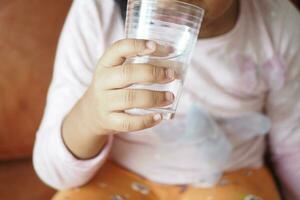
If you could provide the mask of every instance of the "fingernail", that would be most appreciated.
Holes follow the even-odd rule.
[[[147,41],[146,44],[146,46],[148,49],[153,51],[156,50],[156,43],[153,41]]]
[[[165,74],[166,72],[166,77],[169,79],[174,79],[175,78],[175,74],[174,70],[170,69],[166,69]]]
[[[154,121],[160,121],[161,119],[161,114],[155,114],[153,117]]]
[[[171,46],[168,46],[168,52],[170,53],[174,53],[175,52],[175,48]]]
[[[173,101],[174,97],[173,93],[169,92],[166,92],[165,95],[166,100],[169,101]]]
[[[147,55],[153,53],[156,49],[156,43],[153,41],[147,41],[146,44],[146,48],[142,50],[143,51],[139,53],[139,56],[142,56]]]

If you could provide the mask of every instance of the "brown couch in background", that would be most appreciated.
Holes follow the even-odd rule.
[[[40,122],[42,115],[47,90],[51,77],[54,57],[57,41],[67,12],[72,0],[0,0],[0,200],[44,200],[49,199],[55,191],[47,187],[37,178],[32,167],[31,160],[32,149],[36,130]]]

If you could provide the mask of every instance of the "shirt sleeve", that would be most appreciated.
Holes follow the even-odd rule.
[[[50,186],[57,189],[63,189],[75,187],[85,184],[89,181],[105,161],[109,153],[112,143],[112,136],[106,145],[99,155],[90,160],[78,160],[70,153],[63,143],[61,135],[61,126],[65,116],[82,96],[91,82],[95,66],[106,45],[99,12],[99,6],[96,1],[90,0],[75,0],[70,10],[62,32],[58,46],[52,81],[48,93],[46,106],[43,118],[39,129],[37,133],[34,149],[33,158],[34,168],[41,179]]]
[[[274,47],[278,53],[269,64],[276,66],[281,66],[283,70],[283,85],[279,88],[271,90],[267,99],[267,106],[266,110],[272,121],[272,127],[269,138],[273,163],[276,172],[280,180],[284,195],[286,200],[300,200],[300,27],[300,16],[298,11],[286,0],[279,0],[279,7],[278,12],[282,13],[277,21],[278,23],[273,28],[272,32],[275,45]],[[277,82],[282,82],[278,80]]]

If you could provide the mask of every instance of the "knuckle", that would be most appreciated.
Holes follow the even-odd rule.
[[[123,100],[126,105],[131,106],[132,106],[135,98],[135,92],[132,90],[127,90],[124,95],[124,100]]]
[[[146,128],[150,127],[151,123],[149,121],[147,117],[144,117],[141,122],[141,128]]]
[[[163,98],[161,93],[159,92],[154,92],[153,95],[153,100],[155,105],[159,105],[163,102]]]
[[[132,126],[133,128],[131,121],[128,119],[126,119],[122,121],[121,126],[122,130],[127,131],[128,131],[132,130]]]
[[[152,79],[158,81],[156,80],[160,80],[163,75],[164,72],[163,69],[162,69],[159,67],[152,67]]]
[[[133,46],[136,52],[139,52],[143,50],[144,48],[145,50],[145,47],[143,43],[139,40],[135,39],[132,40]]]
[[[132,67],[131,65],[123,65],[121,69],[121,78],[124,82],[128,82],[129,81],[131,77]]]
[[[155,103],[154,101],[155,101],[152,94],[152,91],[144,91],[141,93],[141,97],[143,104],[144,107],[152,107],[156,104]]]

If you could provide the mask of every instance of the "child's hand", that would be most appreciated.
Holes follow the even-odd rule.
[[[85,111],[89,119],[89,128],[93,128],[93,132],[99,134],[105,134],[115,132],[125,132],[141,130],[154,126],[161,120],[161,114],[152,114],[144,116],[136,116],[125,113],[124,110],[132,108],[145,108],[160,107],[168,105],[172,103],[174,98],[173,94],[169,92],[163,92],[138,89],[125,89],[133,83],[166,83],[174,80],[174,71],[170,69],[155,66],[148,64],[124,64],[125,59],[129,57],[139,56],[165,51],[160,46],[155,43],[150,41],[130,39],[126,39],[114,43],[104,54],[100,60],[96,69],[91,86],[88,89],[83,99]]]

